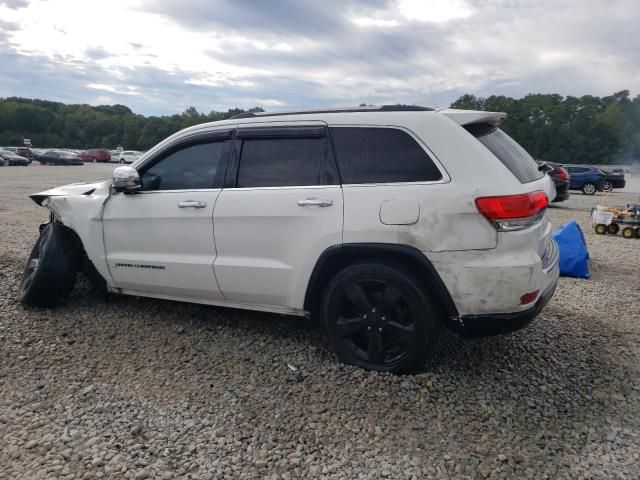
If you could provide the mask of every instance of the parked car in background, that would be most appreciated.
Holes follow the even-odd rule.
[[[130,164],[137,160],[142,154],[142,152],[136,151],[123,151],[119,156],[118,161],[119,163],[124,164]]]
[[[0,150],[0,166],[27,166],[31,163],[28,158],[19,155],[9,150]]]
[[[602,169],[600,169],[605,176],[605,180],[604,189],[608,191],[612,190],[614,188],[623,189],[626,184],[625,176],[624,172],[618,172]]]
[[[569,166],[565,165],[564,167],[570,176],[570,183],[569,188],[575,190],[580,190],[587,195],[592,195],[599,191],[604,191],[605,176],[598,168],[591,166]]]
[[[34,156],[33,152],[30,148],[26,147],[5,147],[2,149],[10,151],[20,156],[28,159],[30,164],[34,158]]]
[[[553,179],[556,190],[556,196],[551,202],[560,202],[569,199],[570,194],[569,191],[570,178],[567,170],[557,163],[545,161],[539,161],[539,163],[545,172]]]
[[[121,151],[116,149],[117,150],[111,150],[109,151],[110,155],[110,162],[118,163]]]
[[[78,156],[70,152],[63,151],[59,150],[49,150],[45,152],[36,156],[36,160],[43,165],[83,165],[84,161]]]
[[[90,149],[82,152],[77,155],[84,161],[97,162],[107,162],[111,161],[111,154],[108,150],[104,149]]]

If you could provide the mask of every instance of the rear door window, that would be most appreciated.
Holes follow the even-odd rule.
[[[327,136],[318,138],[250,138],[243,141],[237,176],[237,188],[260,187],[305,186],[335,184],[338,180],[332,172],[331,163],[333,161]]]
[[[357,127],[332,127],[330,130],[339,170],[343,184],[360,184],[437,181],[442,179],[442,174],[424,149],[405,131],[393,128]]]
[[[521,183],[528,183],[539,179],[544,176],[544,171],[539,170],[538,165],[528,152],[507,134],[495,126],[485,123],[472,124],[466,125],[463,127],[473,135],[502,162]]]

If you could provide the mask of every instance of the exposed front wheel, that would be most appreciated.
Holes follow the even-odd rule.
[[[591,195],[595,194],[597,189],[595,184],[588,182],[590,183],[585,183],[582,187],[582,192],[587,195]]]
[[[385,371],[397,373],[414,370],[422,366],[427,357],[433,350],[438,340],[441,327],[438,308],[426,294],[422,284],[408,272],[385,264],[363,263],[348,267],[338,274],[329,282],[321,303],[322,323],[328,339],[339,359],[345,363],[354,364],[369,370]]]
[[[42,230],[39,237],[34,246],[26,264],[19,290],[19,299],[23,305],[43,307],[52,307],[56,306],[66,299],[75,285],[76,276],[80,263],[80,247],[76,238],[68,229],[61,225],[49,222]]]
[[[595,233],[597,234],[604,235],[607,233],[608,229],[606,225],[602,224],[597,224],[595,227]]]

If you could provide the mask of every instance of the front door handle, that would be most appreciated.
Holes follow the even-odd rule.
[[[302,207],[309,206],[327,207],[333,205],[333,201],[331,199],[321,198],[317,198],[307,198],[306,199],[297,201],[297,205]]]
[[[189,200],[178,203],[178,207],[181,208],[204,208],[208,205],[205,202],[192,200]]]

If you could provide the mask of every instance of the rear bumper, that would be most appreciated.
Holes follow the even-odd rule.
[[[454,328],[460,335],[466,338],[477,338],[510,333],[528,326],[546,305],[552,297],[555,291],[557,284],[557,277],[548,288],[540,296],[533,307],[520,312],[492,314],[470,315],[465,315],[461,317],[459,322]]]
[[[551,240],[542,260],[541,269],[541,293],[531,307],[518,310],[496,313],[462,314],[450,327],[466,338],[476,338],[509,333],[525,327],[536,317],[553,296],[556,288],[559,276],[559,249],[555,241]]]

